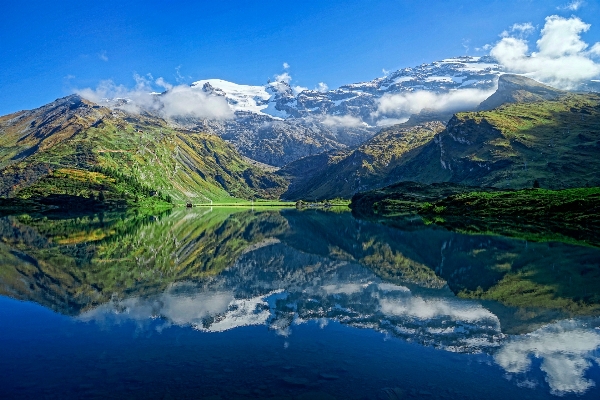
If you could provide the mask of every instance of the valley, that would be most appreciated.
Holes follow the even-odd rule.
[[[595,93],[576,93],[559,90],[519,75],[501,74],[480,60],[466,58],[399,71],[386,79],[344,87],[321,95],[309,91],[298,94],[298,108],[285,108],[295,93],[283,83],[270,83],[265,89],[212,80],[197,83],[191,86],[228,100],[236,114],[235,120],[227,122],[164,118],[154,111],[129,112],[122,106],[126,101],[93,103],[75,94],[33,110],[0,117],[0,208],[3,214],[26,212],[92,212],[131,209],[159,210],[182,205],[290,205],[303,200],[299,207],[328,205],[333,198],[344,204],[351,199],[354,213],[383,216],[417,214],[456,229],[477,229],[475,224],[446,223],[466,214],[486,221],[483,225],[514,235],[514,224],[504,229],[488,217],[518,213],[526,203],[545,211],[545,222],[568,218],[574,226],[562,240],[580,240],[573,234],[581,224],[594,246],[598,199],[593,188],[587,191],[580,217],[573,217],[575,203],[556,203],[552,190],[600,187],[600,96]],[[388,96],[392,90],[415,90],[411,85],[425,80],[440,90],[461,90],[457,80],[428,79],[436,72],[456,73],[462,69],[480,77],[469,84],[477,86],[499,74],[496,90],[479,104],[451,113],[425,109],[413,114],[404,122],[349,139],[330,146],[312,137],[309,148],[285,139],[297,152],[283,151],[281,160],[265,159],[264,144],[280,146],[279,139],[249,139],[256,146],[250,151],[240,130],[214,131],[215,124],[245,124],[247,132],[260,132],[250,121],[272,119],[269,130],[297,123],[306,128],[311,116],[308,104],[319,105],[332,119],[349,97],[334,107],[328,104],[347,91],[356,96]],[[493,204],[486,200],[492,197],[502,199],[512,196],[516,199]],[[524,213],[523,218],[539,220],[538,214]],[[512,192],[535,186],[542,189],[527,192]],[[309,95],[321,98],[321,103],[307,99]],[[348,126],[337,133],[348,135]],[[521,193],[532,199],[523,203]],[[545,233],[538,237],[556,237]]]
[[[3,4],[0,39],[0,399],[414,400],[600,399],[600,59],[599,2],[579,0],[477,2],[360,0],[297,1],[91,2],[33,0]]]

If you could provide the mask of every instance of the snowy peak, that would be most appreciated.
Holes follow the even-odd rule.
[[[284,82],[273,82],[263,86],[243,85],[219,79],[209,79],[195,82],[190,87],[197,88],[211,95],[220,96],[224,96],[232,111],[236,112],[262,114],[271,116],[277,118],[285,118],[289,116],[286,112],[278,110],[276,106],[277,101],[282,97],[293,97],[291,86]]]
[[[492,57],[475,57],[465,56],[446,59],[410,68],[405,68],[394,72],[384,77],[367,82],[345,85],[339,88],[343,90],[368,92],[374,94],[383,92],[392,93],[404,91],[424,90],[445,91],[454,89],[487,87],[491,85],[497,76],[501,74],[502,68]]]
[[[267,107],[267,103],[271,96],[266,90],[265,86],[260,86],[242,85],[219,79],[210,79],[206,80],[201,80],[193,83],[191,88],[199,88],[209,94],[221,96],[225,97],[232,110],[237,111],[243,111],[259,113]]]
[[[371,81],[344,85],[337,89],[325,91],[305,90],[296,94],[287,82],[270,82],[263,86],[242,85],[219,79],[212,79],[197,81],[192,86],[212,95],[225,97],[232,111],[243,114],[252,113],[279,119],[311,117],[324,120],[329,116],[349,116],[357,119],[356,127],[361,122],[371,126],[377,125],[377,121],[372,117],[377,110],[379,99],[386,95],[425,91],[444,93],[461,89],[493,89],[502,70],[501,66],[491,57],[472,57],[467,56],[446,59],[415,67],[402,69]]]

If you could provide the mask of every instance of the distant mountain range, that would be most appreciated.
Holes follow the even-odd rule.
[[[127,99],[109,99],[96,104],[74,94],[39,108],[0,117],[0,197],[38,199],[51,195],[65,195],[95,199],[100,197],[128,206],[150,196],[195,203],[245,198],[322,199],[339,197],[350,198],[353,194],[402,181],[444,182],[512,188],[530,187],[534,179],[547,188],[600,185],[598,170],[600,146],[600,95],[592,93],[572,93],[555,89],[522,76],[503,74],[500,66],[488,58],[462,57],[400,70],[385,77],[324,92],[306,89],[296,94],[286,82],[271,82],[265,86],[247,86],[214,79],[196,82],[191,87],[207,95],[225,98],[235,118],[221,121],[186,117],[166,119],[148,109],[133,113],[124,110]]]
[[[327,153],[302,159],[288,165],[279,172],[292,182],[283,197],[290,199],[322,199],[338,197],[351,197],[354,193],[378,188],[402,181],[412,181],[424,183],[452,182],[475,186],[493,186],[501,188],[517,188],[530,187],[536,179],[545,188],[561,188],[600,184],[600,177],[596,172],[600,164],[600,96],[596,94],[574,94],[551,88],[525,77],[505,74],[499,78],[498,90],[476,108],[493,110],[456,113],[449,121],[439,119],[442,115],[430,113],[431,122],[398,125],[385,129],[356,149]]]
[[[231,143],[244,155],[261,162],[279,167],[303,157],[331,150],[341,150],[360,145],[383,127],[408,119],[413,112],[409,111],[391,112],[381,112],[381,99],[391,96],[422,91],[434,93],[449,93],[458,89],[477,89],[487,93],[493,91],[502,69],[491,57],[457,57],[409,68],[402,69],[371,81],[345,85],[331,91],[303,90],[297,93],[286,82],[271,82],[263,86],[242,85],[218,79],[201,80],[192,84],[192,89],[200,90],[208,94],[225,98],[235,115],[233,120],[217,121],[186,117],[173,118],[176,122],[187,128],[211,132]],[[460,106],[449,111],[464,111]]]

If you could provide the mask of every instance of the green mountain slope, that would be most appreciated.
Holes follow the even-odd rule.
[[[567,92],[553,88],[526,77],[518,75],[506,74],[500,76],[498,82],[498,88],[494,94],[481,103],[478,107],[477,111],[491,110],[507,103],[525,103],[546,100],[554,100],[566,95]]]
[[[541,187],[557,189],[571,187],[600,186],[600,176],[597,172],[600,166],[600,94],[569,94],[559,99],[527,103],[507,104],[490,111],[479,112],[457,113],[449,122],[446,129],[435,136],[433,140],[421,149],[419,154],[394,172],[400,180],[410,180],[425,183],[449,181],[474,186],[493,186],[501,188],[516,188],[531,187],[534,180],[538,180]]]
[[[488,111],[466,112],[458,113],[451,117],[445,128],[441,122],[430,122],[443,115],[426,111],[414,116],[407,123],[386,129],[355,150],[308,157],[289,164],[279,172],[292,182],[282,197],[293,200],[343,197],[348,198],[357,192],[376,189],[398,182],[409,181],[424,183],[451,182],[469,186],[492,186],[500,188],[517,188],[530,187],[536,178],[543,187],[556,189],[600,184],[600,177],[596,172],[600,163],[600,97],[596,94],[574,94],[558,90],[521,76],[504,75],[500,78],[498,90],[479,106],[480,110],[494,108]]]
[[[283,194],[284,198],[293,200],[300,199],[324,199],[337,197],[350,198],[354,193],[387,185],[397,181],[394,171],[403,165],[409,162],[418,154],[421,148],[432,140],[435,135],[445,128],[439,120],[409,127],[398,125],[384,129],[374,137],[353,151],[328,153],[302,159],[290,164],[282,169],[279,173],[290,179],[291,183],[287,191]]]
[[[74,95],[56,101],[39,109],[17,113],[0,118],[0,197],[34,198],[44,195],[72,195],[82,197],[98,197],[102,191],[108,199],[121,199],[127,203],[158,193],[165,199],[171,198],[177,202],[191,201],[196,203],[237,198],[277,198],[287,185],[283,179],[252,165],[231,146],[216,136],[173,128],[163,120],[146,114],[134,115],[101,107]]]

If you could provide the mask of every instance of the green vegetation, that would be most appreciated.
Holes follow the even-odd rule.
[[[580,188],[560,190],[532,189],[513,191],[472,192],[457,194],[421,208],[420,213],[425,214],[462,215],[492,217],[521,217],[525,219],[538,219],[559,220],[565,223],[581,224],[592,223],[600,223],[600,187],[593,188]]]
[[[463,232],[480,233],[493,233],[539,241],[560,241],[587,245],[600,246],[600,188],[578,188],[555,191],[542,189],[529,189],[517,191],[477,192],[458,194],[433,203],[423,204],[418,212],[429,220],[449,228]]]
[[[428,122],[420,125],[409,127],[400,125],[384,129],[374,137],[366,142],[355,150],[334,152],[303,158],[284,167],[279,173],[291,181],[289,188],[282,196],[286,199],[312,201],[336,198],[349,199],[354,193],[379,187],[398,181],[394,171],[398,168],[411,160],[418,153],[418,149],[432,140],[436,134],[443,130],[444,126],[441,122]]]
[[[518,189],[530,187],[536,179],[542,188],[557,189],[600,185],[600,178],[595,172],[600,166],[599,148],[600,134],[600,94],[568,94],[559,99],[527,103],[506,104],[490,111],[457,113],[449,123],[446,130],[439,135],[437,142],[430,145],[432,149],[437,148],[437,157],[427,160],[419,156],[406,172],[415,172],[415,180],[427,183],[441,179],[476,186],[489,186]]]
[[[427,185],[408,182],[404,182],[381,189],[355,195],[350,206],[355,214],[367,218],[377,216],[388,218],[395,218],[416,213],[423,217],[425,223],[434,223],[459,232],[479,234],[496,234],[536,241],[558,241],[585,245],[600,246],[600,188],[581,188],[560,190],[534,189],[527,189],[516,191],[503,191],[492,188],[477,188],[447,183]]]
[[[411,214],[419,212],[422,208],[452,195],[459,193],[466,193],[476,191],[495,191],[498,189],[492,188],[481,188],[451,183],[436,183],[429,185],[413,182],[402,182],[380,189],[355,194],[351,200],[350,206],[355,213],[368,216],[374,213],[380,215],[389,217],[394,215]]]
[[[283,198],[311,200],[337,197],[350,198],[353,194],[387,186],[398,182],[409,181],[427,184],[445,182],[476,187],[493,187],[505,189],[530,188],[536,180],[542,188],[558,189],[591,186],[600,186],[600,176],[596,172],[600,166],[600,94],[569,94],[543,86],[531,92],[516,89],[512,94],[515,100],[525,100],[534,102],[505,104],[490,111],[464,112],[455,114],[445,126],[440,122],[431,122],[415,126],[401,125],[385,129],[355,150],[334,152],[301,159],[283,168],[279,173],[292,181]]]
[[[493,300],[512,307],[548,309],[560,310],[570,315],[600,315],[600,293],[598,289],[598,281],[600,277],[600,269],[596,260],[592,254],[580,258],[577,262],[567,257],[545,257],[543,253],[537,252],[523,253],[517,263],[515,261],[505,275],[495,284],[484,289],[480,286],[473,288],[464,288],[457,293],[459,297]],[[575,254],[576,248],[565,248]]]
[[[94,199],[98,204],[87,202],[80,203],[95,210],[105,203],[104,208],[135,207],[159,202],[176,204],[222,202],[236,202],[240,199],[277,199],[287,185],[283,179],[259,168],[246,161],[233,147],[214,135],[187,131],[171,127],[164,120],[146,115],[132,115],[97,106],[76,96],[70,96],[33,111],[24,113],[18,118],[0,118],[0,127],[3,133],[0,137],[0,197],[27,200],[31,202],[41,201],[44,197],[53,196],[52,206],[60,206],[59,195],[69,207],[76,203],[65,195],[89,200]]]

